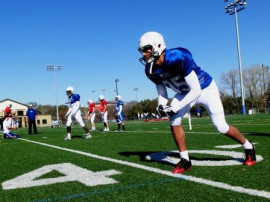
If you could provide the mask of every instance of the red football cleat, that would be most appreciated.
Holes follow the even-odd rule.
[[[243,164],[246,166],[252,166],[256,164],[256,159],[255,148],[253,144],[252,143],[253,148],[251,149],[245,149],[245,160]]]
[[[191,161],[189,161],[183,158],[182,157],[180,161],[172,171],[172,173],[183,173],[187,170],[191,170],[192,168],[192,166]]]

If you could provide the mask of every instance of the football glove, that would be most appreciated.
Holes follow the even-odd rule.
[[[170,106],[159,105],[157,109],[157,112],[160,117],[168,116],[170,117],[176,114],[178,112],[173,111],[172,107]]]
[[[115,118],[116,119],[120,119],[120,115],[117,115],[116,113]]]
[[[156,109],[156,113],[157,113],[159,117],[163,117],[167,115],[163,112],[163,111],[165,107],[164,105],[159,105]]]
[[[171,106],[166,106],[163,111],[164,111],[164,113],[171,117],[172,116],[173,116],[178,113],[174,111],[173,110]]]

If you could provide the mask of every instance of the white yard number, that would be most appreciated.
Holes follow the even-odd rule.
[[[93,172],[83,168],[77,166],[70,163],[63,163],[61,164],[47,165],[35,170],[20,176],[2,183],[2,186],[4,190],[23,188],[46,185],[57,183],[65,182],[76,181],[80,182],[87,186],[91,186],[111,184],[118,183],[114,179],[107,177],[113,175],[120,174],[122,173],[115,170],[110,170],[98,172]],[[52,171],[55,170],[65,175],[60,177],[53,178],[41,179],[35,180],[38,178]]]

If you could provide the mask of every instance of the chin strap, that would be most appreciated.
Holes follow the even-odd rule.
[[[149,74],[153,74],[152,70],[153,68],[153,63],[155,62],[151,62],[150,65],[149,70]]]

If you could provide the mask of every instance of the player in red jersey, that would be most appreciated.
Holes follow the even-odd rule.
[[[86,115],[90,121],[91,123],[91,127],[92,127],[90,131],[95,131],[95,124],[94,122],[96,113],[95,115],[95,104],[92,100],[88,100],[87,105],[88,103],[88,113]]]
[[[12,111],[11,110],[12,104],[7,104],[7,108],[6,106],[4,113],[5,117],[7,117],[11,115],[12,115]]]
[[[107,102],[104,98],[104,95],[100,95],[99,97],[100,103],[100,112],[102,116],[102,122],[104,123],[104,127],[103,131],[109,131],[109,126],[107,118],[108,114],[107,109]]]

